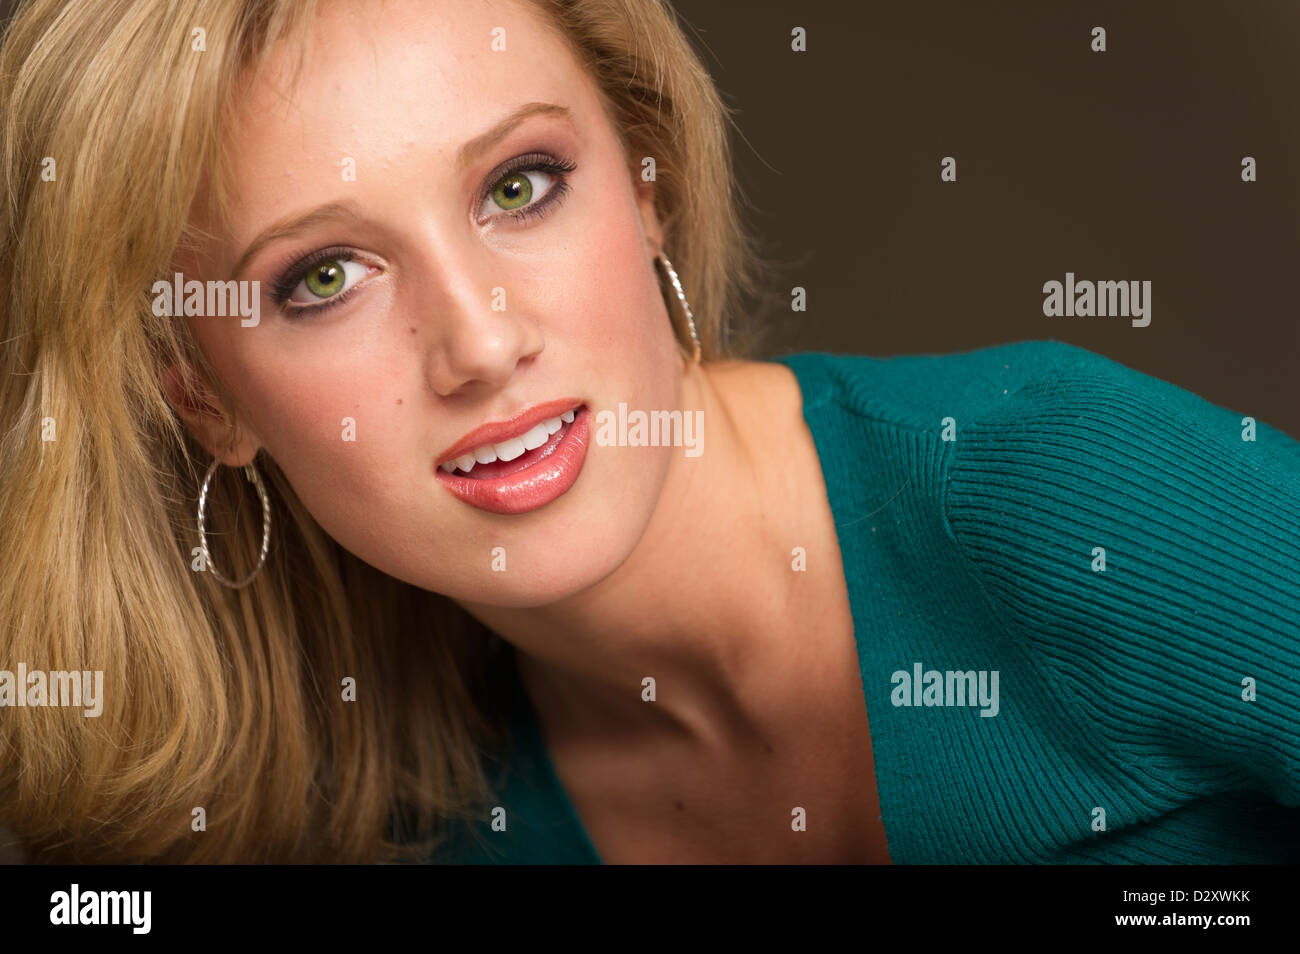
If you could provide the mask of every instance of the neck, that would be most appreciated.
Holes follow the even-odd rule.
[[[774,662],[780,659],[795,583],[790,563],[792,546],[809,544],[799,502],[809,491],[796,480],[805,472],[791,463],[791,427],[802,426],[798,401],[785,400],[797,386],[772,388],[773,373],[751,363],[692,366],[682,379],[681,408],[703,410],[707,428],[706,452],[693,460],[674,447],[666,479],[648,526],[628,558],[612,573],[586,589],[546,606],[523,608],[460,604],[516,648],[521,682],[543,719],[567,735],[610,741],[652,736],[713,746],[756,735]],[[643,701],[645,678],[654,679],[655,702]]]

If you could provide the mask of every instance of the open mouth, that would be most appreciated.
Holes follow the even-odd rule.
[[[584,409],[580,407],[541,422],[525,434],[494,445],[489,443],[440,466],[443,471],[454,476],[480,480],[489,480],[508,476],[531,467],[552,454],[562,443],[578,413]]]
[[[576,480],[585,460],[590,433],[589,412],[584,404],[542,421],[523,434],[495,444],[486,444],[435,467],[437,481],[454,495],[474,507],[499,514],[522,514],[539,508],[565,494]]]

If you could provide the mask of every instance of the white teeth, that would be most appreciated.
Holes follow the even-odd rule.
[[[527,449],[520,438],[513,438],[494,446],[499,459],[506,462],[512,461],[525,453]]]
[[[528,451],[540,447],[548,441],[550,436],[544,424],[537,424],[521,437],[524,446]]]
[[[469,474],[476,463],[488,464],[498,460],[505,462],[512,461],[528,451],[542,446],[567,423],[572,423],[575,417],[575,411],[569,411],[559,416],[544,420],[522,435],[494,445],[485,445],[441,465],[441,469],[451,474],[459,470]]]

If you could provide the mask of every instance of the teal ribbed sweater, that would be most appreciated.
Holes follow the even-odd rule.
[[[1300,861],[1300,442],[1261,422],[1250,422],[1187,391],[1076,346],[1033,340],[955,354],[875,358],[806,353],[779,358],[797,375],[834,515],[855,627],[884,827],[894,863],[1231,863]],[[508,830],[494,832],[486,820],[460,833],[435,861],[529,863],[600,862],[548,760],[531,707],[515,680],[511,709],[517,747],[495,764]],[[990,700],[997,671],[996,715],[991,704],[948,705],[949,672],[983,674]]]

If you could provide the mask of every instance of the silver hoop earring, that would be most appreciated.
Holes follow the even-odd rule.
[[[220,462],[219,458],[214,460],[207,473],[200,490],[197,517],[200,547],[207,569],[220,584],[233,589],[240,589],[247,586],[258,574],[264,566],[269,547],[271,520],[269,499],[260,475],[252,461],[243,468],[247,480],[256,486],[262,503],[264,531],[259,559],[257,565],[245,579],[238,583],[231,582],[217,570],[208,549],[205,528],[205,514],[206,500],[210,482]]]
[[[658,247],[655,262],[662,262],[673,288],[686,316],[693,345],[693,363],[698,364],[701,358],[702,349],[692,311],[687,300],[681,283],[677,273],[667,256]]]

